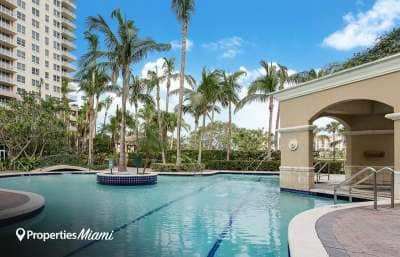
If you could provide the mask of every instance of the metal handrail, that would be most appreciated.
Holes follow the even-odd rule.
[[[344,186],[349,185],[349,199],[352,203],[352,189],[358,185],[369,179],[373,176],[374,178],[374,182],[372,186],[361,186],[361,188],[368,188],[373,187],[374,203],[374,209],[378,209],[377,208],[378,188],[390,188],[391,194],[391,208],[394,208],[394,174],[395,174],[393,169],[389,167],[384,167],[378,170],[371,167],[366,167],[349,178],[342,182],[334,186],[334,204],[338,203],[337,202],[337,196],[338,190]],[[388,170],[391,174],[391,186],[383,185],[378,186],[377,181],[377,175],[384,172]],[[368,171],[372,172],[372,173],[361,179],[354,184],[350,184],[354,179]]]
[[[329,165],[329,162],[325,162],[318,170],[316,173],[316,179],[318,183],[320,180],[321,173],[324,168],[328,165]],[[315,164],[314,169],[316,166]],[[322,162],[317,162],[320,163]],[[329,176],[328,179],[329,181]]]

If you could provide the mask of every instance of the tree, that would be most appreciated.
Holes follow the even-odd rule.
[[[187,36],[188,30],[188,25],[195,8],[195,4],[194,0],[172,0],[172,9],[181,25],[182,42],[181,45],[181,61],[180,72],[179,95],[178,111],[177,122],[177,144],[176,149],[177,147],[176,165],[181,165],[181,135],[182,113],[182,109],[184,93],[184,82],[186,59]]]
[[[210,71],[203,67],[201,75],[201,83],[199,84],[199,88],[198,90],[202,93],[205,98],[207,102],[215,106],[216,106],[217,102],[221,102],[222,100],[221,80],[221,71],[217,70],[214,70]],[[215,122],[214,121],[214,116],[215,110],[214,108],[211,112],[211,123]]]
[[[122,77],[122,100],[121,111],[122,113],[121,122],[120,143],[118,171],[127,171],[125,146],[126,144],[126,104],[128,97],[131,74],[131,66],[137,63],[145,58],[150,51],[163,51],[171,49],[169,44],[160,44],[148,38],[143,39],[139,37],[137,29],[133,21],[123,17],[119,9],[117,9],[112,12],[111,17],[117,22],[117,33],[114,33],[103,17],[99,15],[95,17],[92,16],[88,17],[87,22],[90,30],[97,30],[103,34],[106,48],[104,51],[101,51],[100,56],[106,58],[103,65],[109,68],[112,72],[114,82],[121,73]]]
[[[129,88],[129,102],[133,105],[134,109],[134,113],[136,125],[136,140],[139,140],[139,124],[140,126],[138,113],[139,109],[139,104],[143,104],[152,103],[153,105],[153,99],[147,86],[144,79],[140,79],[139,77],[135,76],[132,75],[132,77],[130,81],[131,82]]]
[[[278,65],[279,69],[277,73],[277,74],[279,81],[279,85],[278,90],[283,90],[284,88],[285,83],[289,81],[289,79],[288,70],[286,66],[279,64]],[[278,101],[277,106],[277,113],[275,127],[275,148],[278,149],[279,149],[278,134],[279,125],[280,121],[280,105]]]
[[[147,82],[148,80],[148,86],[151,92],[153,88],[156,88],[156,103],[157,121],[159,137],[160,147],[162,159],[163,164],[166,164],[165,147],[164,149],[165,142],[164,144],[163,130],[163,126],[161,117],[160,100],[160,82],[162,78],[158,76],[157,71],[148,71],[148,77]]]
[[[107,119],[108,113],[109,110],[112,104],[113,100],[111,96],[106,97],[103,101],[104,106],[105,110],[105,113],[103,123],[103,128],[105,127]]]
[[[236,105],[239,103],[240,99],[238,92],[242,88],[238,81],[242,76],[246,74],[244,71],[237,71],[231,74],[228,74],[224,71],[222,74],[221,103],[223,107],[228,107],[228,131],[227,154],[226,158],[229,162],[230,158],[231,149],[232,127],[232,105]]]
[[[268,102],[269,115],[268,116],[268,125],[267,146],[267,150],[270,158],[271,155],[272,145],[271,134],[272,136],[272,123],[274,103],[273,93],[277,90],[279,81],[276,68],[273,64],[269,64],[265,61],[261,61],[260,64],[262,66],[264,74],[251,83],[248,89],[247,95],[240,101],[236,108],[236,110],[242,109],[244,105],[254,102],[260,102],[264,103]]]
[[[333,121],[326,125],[325,130],[326,132],[331,133],[332,137],[332,141],[330,144],[332,148],[333,161],[334,160],[336,159],[336,145],[340,143],[341,141],[342,140],[337,140],[336,137],[339,134],[343,132],[343,127],[339,122]]]
[[[162,79],[166,81],[167,83],[166,101],[165,106],[165,111],[168,112],[169,106],[169,99],[171,83],[171,80],[177,78],[179,75],[179,73],[174,73],[175,71],[175,59],[173,58],[167,58],[165,57],[163,58],[164,62],[162,67],[163,69],[163,74]]]

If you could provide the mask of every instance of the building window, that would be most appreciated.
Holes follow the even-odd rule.
[[[25,9],[26,5],[25,1],[19,0],[17,0],[17,4],[20,8]]]
[[[36,28],[39,28],[39,23],[40,25],[39,21],[38,21],[34,19],[32,19],[32,26]]]
[[[39,10],[33,7],[32,8],[32,14],[35,16],[39,17]]]
[[[32,63],[37,64],[39,64],[39,57],[35,56],[36,55],[32,55]]]
[[[39,75],[39,73],[40,73],[38,68],[32,67],[32,74],[35,75]]]
[[[26,15],[24,13],[17,11],[17,18],[20,20],[25,21],[26,19]]]
[[[25,71],[25,64],[17,62],[17,69],[22,70],[20,71]]]
[[[17,24],[17,31],[18,33],[25,34],[26,30],[25,26],[21,25],[22,24]]]
[[[17,82],[25,84],[25,77],[21,75],[17,75]]]
[[[20,50],[17,50],[17,57],[22,58],[20,59],[25,59],[25,52]]]
[[[25,43],[26,43],[24,39],[17,37],[17,44],[20,46],[25,47]]]

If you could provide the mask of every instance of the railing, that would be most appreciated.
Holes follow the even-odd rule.
[[[319,165],[320,167],[318,169],[315,173],[316,179],[315,179],[317,184],[319,181],[320,183],[321,173],[325,168],[326,167],[328,166],[328,172],[327,177],[328,175],[328,181],[330,178],[330,173],[329,162],[325,162],[321,167],[321,163],[323,162],[319,161],[318,162],[314,164],[314,167],[313,165],[314,171]]]
[[[0,34],[0,41],[3,41],[7,43],[15,45],[15,41],[14,41],[13,37],[10,37]]]
[[[365,167],[347,179],[340,183],[334,186],[334,204],[336,204],[338,196],[338,191],[348,185],[348,193],[349,201],[352,202],[352,189],[372,189],[373,191],[374,209],[377,209],[377,206],[379,189],[390,189],[391,199],[391,208],[394,208],[394,170],[389,167],[384,167],[378,170],[372,167]],[[378,185],[378,174],[384,174],[384,172],[389,172],[391,175],[390,185],[384,185],[384,178],[382,184]],[[366,184],[362,184],[370,179],[374,179],[372,185]]]
[[[10,16],[14,16],[13,13],[13,11],[1,5],[0,6],[0,12],[4,13]]]

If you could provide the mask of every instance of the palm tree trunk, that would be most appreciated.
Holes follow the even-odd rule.
[[[226,157],[228,162],[230,159],[231,146],[232,124],[232,109],[231,102],[229,102],[228,109],[229,109],[228,112],[228,134],[227,151],[227,155]]]
[[[179,98],[178,112],[177,119],[177,147],[176,145],[177,150],[176,163],[177,166],[181,164],[181,143],[180,139],[181,135],[182,109],[183,102],[184,86],[185,69],[186,61],[186,47],[187,41],[186,43],[187,38],[188,22],[189,21],[185,20],[182,25],[182,39],[181,58],[180,77]]]
[[[125,152],[126,146],[126,116],[125,118],[126,110],[126,105],[128,94],[129,85],[128,87],[129,80],[128,82],[129,74],[128,67],[124,67],[122,74],[123,78],[123,90],[122,94],[121,121],[120,143],[120,148],[119,161],[118,170],[119,172],[123,172],[127,171],[126,160],[126,150]]]
[[[157,89],[156,95],[157,113],[159,133],[160,146],[162,159],[163,164],[166,164],[166,158],[165,156],[163,135],[162,124],[160,106],[160,86],[158,82],[157,84],[156,91]]]
[[[94,109],[93,111],[94,100],[93,96],[89,96],[89,117],[89,136],[88,141],[89,139],[88,154],[88,164],[91,165],[93,164],[93,123]]]
[[[204,114],[203,117],[203,122],[202,127],[199,131],[199,135],[198,150],[198,158],[197,162],[200,164],[202,160],[202,133],[205,128],[206,118],[206,114]]]
[[[277,103],[277,114],[275,128],[275,146],[276,150],[279,150],[279,138],[278,134],[280,118],[280,105],[281,104]]]
[[[169,94],[170,90],[171,80],[170,76],[168,76],[167,83],[166,101],[166,103],[165,107],[166,113],[168,113],[169,107]]]
[[[271,138],[272,131],[273,107],[273,96],[270,96],[269,99],[269,116],[268,133],[267,137],[268,141],[268,146],[267,144],[268,150],[268,159],[270,159],[272,154],[272,136]]]
[[[108,114],[108,108],[106,108],[105,113],[103,124],[103,130],[105,128],[106,124],[106,122]]]
[[[135,114],[136,130],[136,142],[140,141],[139,140],[139,128],[138,113],[138,105],[137,101],[134,101]],[[137,151],[136,147],[135,149],[135,153]]]

